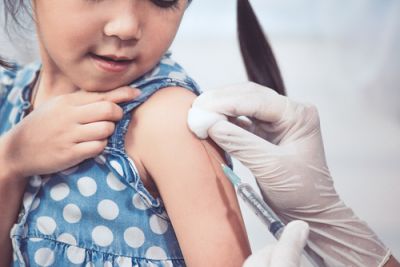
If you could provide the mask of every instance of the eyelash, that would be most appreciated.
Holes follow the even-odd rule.
[[[167,0],[169,1],[163,0],[151,0],[155,5],[161,8],[166,9],[177,9],[178,7],[179,0]]]
[[[158,7],[164,9],[178,9],[179,5],[179,0],[149,0],[152,2]],[[100,2],[103,0],[92,0],[95,2]]]

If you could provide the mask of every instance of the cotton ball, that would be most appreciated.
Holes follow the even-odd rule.
[[[214,125],[217,122],[221,120],[227,120],[226,116],[215,112],[211,112],[206,110],[194,107],[193,107],[189,110],[188,117],[188,123],[189,127],[191,130],[198,138],[202,139],[206,139],[208,136],[208,129]]]

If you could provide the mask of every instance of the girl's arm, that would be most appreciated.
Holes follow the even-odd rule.
[[[133,113],[134,128],[128,135],[130,149],[134,150],[144,167],[155,183],[163,200],[180,244],[187,266],[241,266],[250,252],[249,244],[234,189],[221,170],[219,162],[223,161],[222,152],[210,140],[200,141],[192,134],[186,125],[187,112],[196,96],[186,89],[175,87],[163,89],[157,92]]]
[[[10,231],[17,218],[20,208],[22,197],[27,181],[27,180],[14,174],[10,168],[10,163],[7,159],[8,151],[7,134],[0,137],[0,248],[1,246],[0,254],[0,266],[9,266],[12,258],[12,249],[10,235]]]

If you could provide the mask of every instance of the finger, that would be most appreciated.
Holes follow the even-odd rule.
[[[287,97],[280,95],[271,89],[254,83],[248,82],[250,83],[239,84],[215,90],[206,91],[195,100],[192,106],[198,108],[205,109],[212,112],[216,112],[231,117],[245,116],[267,122],[275,122],[280,120],[283,116],[291,103]]]
[[[243,267],[268,267],[270,266],[270,262],[271,254],[272,254],[274,250],[274,246],[272,245],[267,245],[267,246],[248,257],[244,263]]]
[[[83,105],[100,101],[110,101],[116,103],[120,103],[132,100],[140,95],[140,90],[128,86],[124,86],[116,89],[105,92],[89,92],[81,90],[77,92],[73,93],[69,95],[71,102],[75,105]]]
[[[232,123],[233,123],[238,126],[250,132],[253,132],[255,126],[254,125],[253,121],[249,119],[250,118],[243,116],[239,116],[241,117],[229,117],[228,120]]]
[[[249,168],[256,177],[258,177],[265,167],[265,161],[268,154],[276,154],[281,152],[279,147],[243,129],[242,128],[227,121],[219,121],[212,126],[208,131],[209,136],[224,150],[244,164],[248,168]]]
[[[259,150],[260,146],[264,149],[271,150],[276,149],[277,146],[242,128],[234,124],[227,121],[219,121],[209,128],[208,133],[211,138],[222,148],[227,152],[234,155],[238,152],[244,150],[248,152],[256,152],[251,149]]]
[[[308,224],[303,221],[291,221],[285,228],[276,246],[271,258],[271,267],[296,267],[300,266],[301,258],[302,253],[308,237],[309,232],[309,228]]]
[[[76,107],[75,111],[78,118],[78,123],[83,124],[99,121],[119,121],[123,116],[123,111],[121,107],[114,103],[106,101],[99,102],[91,103]]]
[[[106,139],[104,140],[97,140],[93,141],[83,142],[76,144],[74,148],[75,152],[74,154],[82,160],[95,157],[96,156],[103,152],[105,147],[106,147],[108,140]]]
[[[141,91],[138,89],[133,88],[128,86],[125,86],[105,93],[106,95],[105,99],[106,101],[110,101],[116,103],[121,103],[132,100],[140,95]]]
[[[81,125],[76,133],[76,141],[77,143],[90,141],[101,140],[107,139],[110,135],[111,136],[115,129],[115,124],[112,122],[101,121],[99,122],[95,122],[87,124]]]

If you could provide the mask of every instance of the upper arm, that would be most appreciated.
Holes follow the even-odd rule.
[[[210,140],[200,141],[192,134],[186,125],[187,113],[196,95],[185,89],[172,87],[158,91],[140,107],[134,113],[136,123],[134,133],[136,141],[135,150],[145,168],[153,179],[160,193],[172,223],[184,256],[188,266],[241,266],[246,257],[250,254],[250,250],[242,218],[234,189],[221,170],[219,162],[223,161],[222,152]]]

